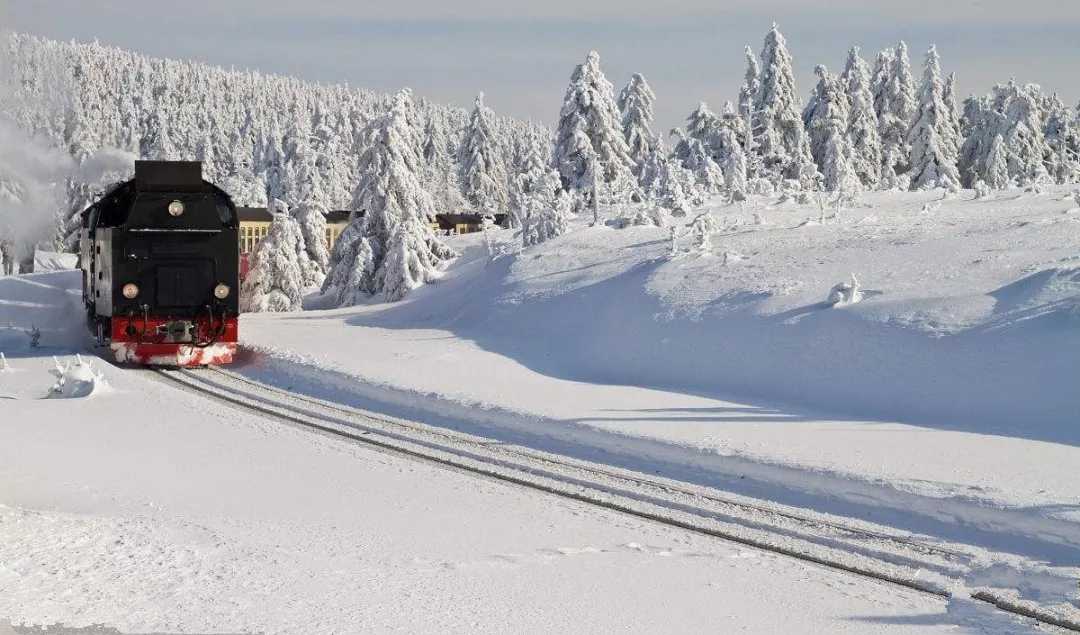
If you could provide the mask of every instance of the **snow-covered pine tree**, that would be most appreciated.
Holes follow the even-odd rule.
[[[942,98],[946,109],[946,117],[951,136],[949,140],[953,150],[953,155],[958,157],[963,143],[962,127],[956,93],[956,73],[954,72],[949,74],[945,82]]]
[[[275,200],[272,204],[273,219],[267,234],[256,246],[251,256],[249,270],[241,288],[241,310],[247,312],[288,312],[301,310],[304,285],[302,260],[306,260],[301,229],[295,219],[290,216],[283,202]]]
[[[350,306],[362,303],[369,298],[374,287],[375,256],[370,241],[363,236],[363,219],[361,214],[353,212],[350,217],[350,221],[334,245],[330,255],[328,270],[321,289],[322,294],[331,298],[339,306]]]
[[[336,246],[331,269],[323,288],[324,293],[334,292],[340,305],[354,304],[365,295],[383,293],[388,301],[400,300],[409,290],[438,278],[443,265],[456,254],[436,237],[427,221],[434,215],[435,203],[421,186],[417,174],[420,168],[415,135],[409,122],[409,113],[412,109],[410,92],[403,90],[397,94],[388,112],[370,124],[365,132],[368,149],[360,159],[359,167],[361,177],[353,196],[353,208],[366,211],[363,216],[354,216],[348,228],[339,239],[339,243],[349,241],[338,250]]]
[[[1045,127],[1045,144],[1048,151],[1044,161],[1048,173],[1056,183],[1065,184],[1080,182],[1080,128],[1072,111],[1055,94],[1052,98],[1052,105],[1048,114]]]
[[[1037,95],[1039,90],[1037,86],[1026,86],[1022,89],[1010,81],[1010,94],[1005,114],[1007,130],[1004,135],[1004,141],[1008,157],[1009,175],[1020,185],[1048,182],[1049,178],[1044,165],[1043,160],[1047,152],[1043,127],[1037,100]]]
[[[560,187],[557,174],[554,183],[549,178],[553,173],[543,155],[542,140],[539,130],[534,129],[527,134],[523,142],[522,156],[518,174],[514,177],[511,190],[511,211],[509,217],[509,227],[515,229],[522,227],[525,219],[529,217],[533,208],[540,208],[535,204],[538,195],[546,204],[554,200],[554,195]]]
[[[743,151],[741,146],[735,143],[722,168],[724,176],[725,188],[731,202],[746,200],[748,192],[748,181],[746,156]],[[722,134],[734,136],[731,131],[725,130]]]
[[[705,102],[700,102],[697,108],[687,117],[686,132],[686,138],[699,141],[715,160],[714,152],[718,147],[718,138],[723,126],[721,118],[711,111]],[[689,146],[676,144],[674,151],[677,158],[684,163],[684,168],[689,160]]]
[[[984,170],[985,178],[979,180],[983,182],[991,189],[1004,189],[1009,186],[1011,180],[1009,175],[1008,156],[1004,140],[1001,134],[996,134],[991,142],[987,156]]]
[[[795,88],[791,57],[784,38],[775,23],[766,37],[761,56],[761,72],[760,87],[754,100],[752,125],[757,141],[755,151],[760,157],[762,169],[776,182],[785,179],[797,179],[805,188],[813,187],[817,174],[800,114],[799,102]]]
[[[317,199],[310,199],[292,209],[292,214],[301,229],[306,257],[301,263],[303,267],[303,283],[305,288],[321,287],[326,277],[329,265],[330,255],[327,243],[327,225],[326,218],[327,210],[324,204]]]
[[[852,47],[849,52],[848,60],[842,78],[850,104],[847,127],[848,145],[851,153],[849,163],[866,189],[878,188],[881,175],[882,151],[871,83],[869,67],[859,54],[859,47]]]
[[[744,50],[747,67],[744,77],[744,81],[740,89],[738,99],[738,113],[744,120],[748,120],[752,117],[755,100],[760,87],[760,67],[751,46],[747,45]]]
[[[911,149],[911,188],[915,190],[942,188],[951,189],[960,187],[955,148],[952,140],[953,128],[949,121],[948,109],[943,100],[944,89],[936,47],[931,47],[927,54],[916,119],[908,138]]]
[[[846,132],[849,115],[848,98],[840,79],[829,73],[825,65],[818,65],[814,70],[819,79],[811,99],[803,112],[803,120],[809,137],[811,153],[819,169],[824,171],[828,144],[837,127]],[[844,149],[847,145],[840,143],[837,147]]]
[[[902,40],[896,48],[892,60],[893,64],[882,100],[885,110],[879,113],[879,129],[882,142],[882,180],[892,188],[903,183],[899,178],[910,170],[911,162],[911,149],[909,141],[909,133],[913,124],[918,104],[916,97],[914,80],[911,71],[907,45]]]
[[[694,177],[675,160],[664,157],[659,152],[655,152],[647,162],[647,167],[650,171],[655,170],[655,176],[651,181],[648,197],[658,205],[668,210],[675,215],[685,215],[692,208],[691,199],[695,197],[694,189]]]
[[[636,72],[619,94],[618,105],[622,114],[622,128],[629,150],[629,156],[633,163],[635,175],[640,173],[641,166],[658,141],[652,130],[654,116],[653,107],[655,95],[642,74]]]
[[[525,206],[527,213],[522,222],[522,242],[525,247],[536,245],[561,235],[567,231],[571,209],[570,195],[561,189],[560,175],[552,168],[544,173],[543,177],[526,196]]]
[[[871,80],[871,89],[875,114],[879,121],[891,111],[890,94],[890,85],[895,64],[895,53],[890,47],[879,52],[875,62],[875,66]]]
[[[557,128],[552,163],[561,176],[563,189],[590,192],[593,184],[586,178],[592,155],[597,160],[599,178],[606,183],[614,183],[632,173],[633,164],[625,138],[621,130],[619,112],[614,98],[612,85],[603,74],[598,53],[591,51],[583,64],[578,65],[573,72],[563,103]]]
[[[718,193],[724,186],[724,176],[721,168],[713,159],[703,143],[695,138],[685,138],[680,141],[680,145],[686,146],[686,157],[683,163],[684,167],[692,174],[697,185],[704,191],[710,193]]]
[[[482,214],[506,213],[508,207],[507,177],[503,158],[492,127],[493,113],[484,105],[482,92],[476,98],[463,141],[459,149],[460,177],[465,198],[476,211]]]
[[[824,190],[850,196],[855,194],[862,190],[862,184],[850,161],[851,151],[846,132],[841,122],[837,120],[832,120],[827,129],[824,158],[822,169]]]

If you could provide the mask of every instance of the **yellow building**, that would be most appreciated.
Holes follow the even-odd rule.
[[[267,235],[272,219],[270,212],[265,208],[238,207],[239,227],[239,249],[241,256],[249,255],[258,243]],[[338,238],[348,224],[351,212],[344,210],[334,210],[327,213],[326,243],[328,249],[332,249]]]

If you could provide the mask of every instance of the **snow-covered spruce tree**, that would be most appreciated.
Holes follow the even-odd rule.
[[[873,74],[870,82],[875,114],[879,121],[891,111],[890,92],[890,85],[895,64],[895,53],[890,47],[879,52],[876,59]]]
[[[723,127],[720,117],[711,111],[705,102],[700,102],[697,108],[688,116],[685,131],[685,138],[699,141],[715,160],[714,152],[718,146],[718,136]],[[677,159],[684,163],[684,167],[690,167],[686,165],[689,160],[689,145],[676,143],[673,151]]]
[[[761,69],[760,87],[754,100],[752,125],[757,141],[755,151],[760,157],[762,168],[772,180],[778,182],[782,179],[796,179],[805,187],[810,188],[815,184],[817,173],[810,150],[809,143],[801,118],[792,65],[792,59],[783,37],[775,23],[766,38],[761,55]]]
[[[1047,171],[1052,179],[1059,184],[1067,184],[1080,182],[1080,127],[1074,113],[1054,94],[1045,125],[1045,143],[1047,150],[1045,161]]]
[[[953,129],[949,119],[948,109],[943,100],[944,87],[936,47],[931,47],[927,54],[916,119],[908,138],[911,149],[911,189],[917,190],[941,188],[951,189],[960,187],[956,150],[952,137]]]
[[[246,312],[288,312],[301,310],[304,285],[303,260],[305,260],[303,238],[300,226],[288,213],[284,204],[274,200],[272,222],[267,234],[256,246],[251,256],[250,268],[241,288],[241,309]]]
[[[654,153],[647,162],[648,169],[655,170],[656,174],[651,182],[648,197],[657,204],[668,210],[674,215],[685,215],[692,208],[692,201],[695,197],[694,188],[694,177],[675,160],[665,158],[659,153]]]
[[[492,128],[493,113],[484,105],[482,92],[476,98],[464,138],[459,148],[462,189],[466,199],[473,208],[482,214],[506,213],[508,206],[507,177],[503,158]]]
[[[703,142],[698,138],[687,136],[681,130],[677,129],[672,132],[676,135],[677,141],[674,156],[679,157],[681,165],[692,174],[695,181],[700,188],[709,193],[715,193],[720,191],[724,184],[723,172],[713,159]]]
[[[304,243],[306,258],[301,261],[303,268],[303,283],[305,288],[321,287],[325,279],[329,265],[330,255],[326,240],[327,230],[326,214],[327,210],[324,204],[317,199],[310,199],[292,209],[292,214],[300,228]]]
[[[810,141],[811,153],[819,169],[824,171],[828,143],[837,128],[841,129],[846,135],[847,123],[849,116],[848,99],[845,89],[839,78],[829,73],[825,65],[818,65],[814,70],[819,79],[813,95],[803,113],[803,119]],[[838,144],[842,148],[846,148],[846,144]]]
[[[570,194],[561,190],[560,176],[553,170],[549,170],[526,197],[525,206],[528,212],[522,223],[522,242],[525,247],[534,246],[567,232],[572,203]],[[551,193],[559,189],[556,194]]]
[[[1009,175],[1020,185],[1048,182],[1049,178],[1044,165],[1043,160],[1047,152],[1041,117],[1037,101],[1038,88],[1034,86],[1027,86],[1022,89],[1010,82],[1010,98],[1005,113],[1007,130],[1003,136],[1008,156]]]
[[[1004,189],[1009,186],[1010,182],[1008,163],[1008,156],[1002,135],[998,134],[993,137],[986,159],[984,171],[984,178],[978,179],[992,189]]]
[[[543,158],[542,141],[539,131],[533,130],[526,136],[518,173],[512,181],[509,221],[509,227],[515,229],[522,227],[525,219],[529,217],[538,197],[547,202],[553,201],[555,193],[561,186],[556,175]],[[555,174],[554,182],[548,177]]]
[[[914,80],[911,71],[907,45],[902,40],[898,45],[892,58],[893,64],[882,101],[885,109],[879,113],[879,130],[882,143],[882,180],[890,187],[902,186],[902,181],[898,178],[909,171],[911,163],[911,149],[909,141],[909,133],[913,124],[918,104],[916,97]]]
[[[839,193],[845,196],[853,196],[862,190],[862,184],[850,161],[851,151],[846,133],[841,122],[834,120],[832,124],[828,127],[822,171],[823,175],[823,186],[826,191]]]
[[[363,216],[354,216],[347,229],[339,239],[340,251],[336,245],[331,261],[331,270],[323,286],[324,293],[334,293],[340,305],[354,304],[366,295],[383,293],[388,301],[400,300],[409,290],[438,278],[443,265],[456,254],[437,238],[428,223],[435,211],[435,202],[421,186],[417,175],[420,167],[415,134],[408,119],[411,106],[410,92],[400,91],[388,111],[370,124],[364,132],[368,148],[359,161],[360,180],[353,195],[353,208],[366,211]]]
[[[963,143],[963,136],[959,110],[956,95],[956,73],[952,72],[946,79],[943,91],[942,99],[946,108],[946,118],[950,132],[950,142],[953,149],[953,155],[958,157]]]
[[[560,174],[563,188],[580,192],[591,192],[592,180],[587,173],[593,156],[598,166],[597,177],[605,183],[617,182],[632,172],[633,163],[620,124],[619,112],[614,98],[612,85],[603,74],[598,53],[591,51],[584,62],[574,69],[563,103],[556,131],[552,165]]]
[[[850,164],[865,188],[873,189],[878,187],[881,175],[881,159],[882,153],[881,142],[878,130],[878,123],[870,81],[869,67],[860,56],[858,47],[852,47],[849,52],[848,60],[842,78],[850,103],[847,127],[848,144],[850,151]]]
[[[622,114],[622,128],[629,150],[629,156],[633,163],[635,175],[640,173],[641,166],[658,141],[652,130],[654,116],[653,107],[656,96],[641,73],[635,73],[619,94],[618,105]]]
[[[746,156],[740,146],[736,144],[722,167],[724,176],[725,188],[731,201],[733,202],[746,200],[748,192],[748,181]],[[732,134],[729,130],[723,134]]]
[[[747,45],[744,50],[747,66],[743,83],[740,89],[738,99],[738,114],[745,120],[750,119],[753,112],[755,99],[760,87],[760,67],[751,46]]]

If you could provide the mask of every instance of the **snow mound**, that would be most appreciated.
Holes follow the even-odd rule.
[[[103,375],[93,369],[91,364],[77,354],[74,360],[63,366],[55,357],[55,368],[51,371],[57,378],[57,383],[50,389],[49,398],[86,398],[108,387]]]
[[[827,299],[827,303],[835,307],[855,304],[859,302],[863,299],[863,294],[858,280],[855,274],[851,273],[851,282],[843,282],[836,285],[832,288]]]

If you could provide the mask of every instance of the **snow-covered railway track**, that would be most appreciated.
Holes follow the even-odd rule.
[[[603,466],[331,403],[268,386],[220,369],[158,370],[158,374],[193,392],[296,426],[356,442],[375,449],[496,480],[815,564],[941,597],[965,596],[1047,625],[1080,633],[1080,619],[986,588],[967,588],[962,581],[977,555],[963,545],[947,545],[867,523],[792,509],[622,469]]]

